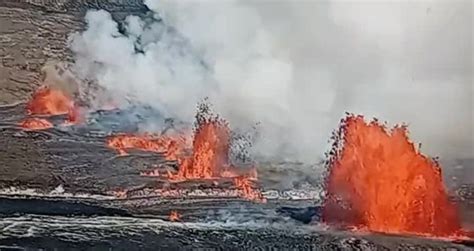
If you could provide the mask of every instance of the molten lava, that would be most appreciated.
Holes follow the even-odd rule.
[[[253,188],[251,180],[247,177],[243,176],[238,177],[234,178],[234,182],[235,186],[241,190],[241,196],[249,200],[262,202],[266,202],[266,199],[265,199],[260,191]]]
[[[122,155],[127,154],[126,149],[138,149],[146,151],[163,153],[167,160],[174,160],[178,162],[178,171],[173,173],[169,170],[163,175],[159,169],[141,172],[141,176],[156,177],[165,177],[171,181],[176,182],[194,180],[232,178],[237,188],[242,191],[241,196],[251,200],[265,201],[259,189],[254,189],[252,185],[257,179],[257,172],[255,168],[244,170],[240,170],[231,165],[229,156],[231,141],[231,134],[228,124],[223,120],[216,117],[207,116],[205,108],[203,114],[199,113],[196,117],[197,122],[192,145],[188,147],[188,137],[184,136],[152,135],[145,134],[140,136],[134,135],[117,135],[108,139],[107,143],[109,147],[117,150]]]
[[[26,111],[28,115],[35,115],[50,116],[67,114],[67,118],[64,125],[70,125],[78,123],[80,120],[78,110],[71,98],[59,90],[52,89],[48,87],[42,86],[32,95],[32,99],[26,104]],[[21,127],[28,130],[40,130],[53,127],[54,125],[45,119],[33,118],[28,118],[20,123]]]
[[[64,125],[74,125],[80,123],[82,123],[85,119],[85,117],[80,113],[79,108],[79,107],[73,105],[73,106],[70,107],[67,114],[67,118],[65,122],[64,121]]]
[[[260,191],[253,188],[251,180],[257,180],[257,174],[256,169],[252,169],[247,173],[240,173],[232,167],[229,160],[230,142],[230,129],[225,121],[215,118],[201,120],[194,134],[193,147],[193,152],[191,156],[180,161],[179,170],[177,174],[168,174],[168,177],[173,180],[208,179],[233,178],[235,186],[242,191],[241,196],[247,199],[256,201],[265,202],[264,198]]]
[[[388,131],[376,121],[367,124],[361,116],[349,116],[342,121],[339,133],[335,137],[327,180],[327,195],[323,211],[323,219],[329,223],[364,228],[370,231],[400,234],[413,234],[442,237],[454,236],[461,230],[456,206],[450,202],[442,182],[441,170],[437,163],[419,153],[408,138],[405,126],[400,126]]]
[[[26,130],[42,130],[46,129],[54,127],[52,126],[54,125],[47,120],[39,118],[27,118],[20,123],[20,127],[21,127]]]
[[[108,139],[107,144],[110,147],[117,150],[121,155],[127,155],[126,149],[138,149],[144,151],[156,152],[164,154],[167,160],[177,160],[186,148],[186,141],[185,137],[179,136],[174,137],[170,136],[157,136],[145,134],[146,135],[127,135],[123,134],[114,136]]]
[[[225,121],[217,119],[208,119],[199,123],[194,135],[192,155],[181,160],[178,173],[169,177],[175,180],[204,179],[229,178],[244,176],[251,180],[257,180],[257,172],[255,168],[250,169],[243,171],[237,169],[231,165],[229,160],[230,142],[230,129]]]
[[[220,177],[227,178],[233,178],[245,176],[248,179],[254,181],[258,180],[258,175],[257,170],[255,167],[243,169],[236,169],[235,167],[231,166],[227,168],[220,173]]]
[[[227,124],[219,120],[215,119],[205,121],[200,124],[195,133],[193,143],[193,151],[192,156],[181,161],[178,173],[177,175],[173,176],[173,179],[207,179],[221,177],[221,172],[228,166],[230,141],[230,131]]]
[[[59,90],[52,89],[48,87],[41,87],[34,93],[31,100],[27,103],[26,108],[28,115],[56,115],[67,114],[74,105],[74,103],[71,98]]]
[[[176,211],[171,211],[169,216],[169,220],[172,221],[180,221],[181,217],[181,215]]]

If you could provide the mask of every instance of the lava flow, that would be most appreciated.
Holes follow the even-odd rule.
[[[342,120],[341,126],[335,140],[329,163],[329,175],[327,179],[327,197],[324,203],[323,212],[323,218],[326,223],[366,229],[370,231],[398,234],[412,234],[439,237],[448,237],[456,235],[461,231],[457,208],[449,199],[442,182],[441,170],[437,163],[418,152],[408,138],[406,126],[398,126],[389,131],[376,121],[366,123],[363,117],[351,115]]]
[[[225,121],[215,117],[203,115],[198,112],[196,127],[193,140],[192,147],[187,144],[187,137],[168,136],[162,135],[118,135],[109,139],[107,143],[109,147],[117,150],[122,155],[127,154],[126,149],[138,149],[146,151],[157,152],[164,154],[167,160],[173,160],[177,161],[179,167],[176,173],[169,171],[165,174],[161,175],[159,169],[141,173],[142,176],[159,177],[165,177],[171,181],[176,182],[194,180],[221,179],[232,178],[234,182],[235,187],[241,191],[241,196],[251,200],[264,201],[263,195],[256,189],[252,188],[252,181],[257,180],[257,173],[255,168],[244,171],[240,170],[231,165],[229,158],[231,139],[229,126]]]
[[[249,200],[256,201],[265,202],[266,200],[260,191],[253,188],[250,177],[240,176],[234,178],[234,183],[236,187],[240,189],[241,193],[242,193],[241,196],[248,199]]]
[[[181,215],[176,211],[171,211],[169,216],[169,220],[172,221],[180,221]]]
[[[185,151],[186,147],[186,138],[183,136],[178,136],[174,137],[170,136],[151,135],[147,134],[141,135],[129,135],[123,134],[114,136],[108,139],[107,144],[110,147],[117,150],[120,155],[127,155],[126,149],[138,149],[144,151],[156,152],[164,154],[167,160],[177,160],[181,154]]]
[[[20,126],[21,127],[26,130],[43,130],[54,127],[52,126],[54,125],[47,120],[39,118],[28,118],[24,120],[19,124]]]

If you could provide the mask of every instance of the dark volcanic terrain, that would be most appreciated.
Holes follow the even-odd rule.
[[[149,170],[153,164],[164,163],[164,167],[173,168],[173,163],[166,162],[160,154],[140,152],[131,152],[126,156],[120,156],[113,150],[106,147],[107,134],[113,134],[115,130],[103,131],[101,124],[114,125],[117,131],[133,132],[136,128],[128,125],[136,122],[125,123],[118,111],[105,111],[92,115],[95,119],[85,124],[74,126],[60,126],[42,131],[24,131],[15,124],[24,117],[24,103],[0,107],[1,134],[0,143],[4,147],[0,154],[0,164],[2,171],[0,178],[0,230],[0,248],[89,249],[104,249],[179,250],[197,248],[253,249],[261,247],[271,247],[279,249],[352,250],[430,249],[443,250],[449,248],[456,250],[469,250],[470,242],[457,243],[419,238],[368,234],[356,234],[329,228],[320,222],[319,211],[322,196],[321,181],[316,171],[297,163],[263,164],[259,167],[259,185],[268,201],[264,203],[247,201],[239,197],[238,190],[229,182],[200,182],[170,183],[157,177],[142,177],[139,172]],[[173,210],[181,215],[179,222],[170,222],[168,218]],[[64,120],[64,115],[50,119],[58,125]],[[128,191],[128,197],[119,196],[113,191]],[[157,192],[156,188],[176,193]]]

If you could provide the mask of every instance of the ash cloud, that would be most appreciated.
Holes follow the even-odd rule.
[[[134,99],[151,106],[168,116],[191,122],[197,102],[208,96],[216,110],[231,123],[232,127],[249,128],[259,122],[259,135],[254,146],[255,154],[268,158],[279,158],[313,162],[322,157],[327,147],[327,140],[346,110],[393,123],[408,122],[414,142],[423,142],[422,151],[446,159],[473,157],[473,123],[472,31],[472,2],[468,0],[410,2],[406,1],[269,1],[232,0],[222,1],[194,1],[146,0],[145,3],[153,13],[145,17],[130,16],[119,26],[106,11],[89,11],[86,16],[87,30],[72,36],[71,48],[75,55],[74,70],[84,79],[92,79],[116,98]]]

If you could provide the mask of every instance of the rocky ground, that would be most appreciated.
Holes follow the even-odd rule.
[[[111,217],[80,218],[24,216],[25,217],[7,218],[0,222],[0,228],[4,229],[0,235],[2,246],[12,248],[21,242],[21,247],[34,249],[41,248],[49,250],[53,247],[62,250],[81,250],[85,249],[104,250],[246,250],[274,249],[279,250],[470,250],[465,246],[439,241],[380,235],[360,235],[356,236],[343,232],[337,232],[325,230],[318,226],[304,226],[288,223],[279,227],[261,224],[257,226],[250,223],[246,224],[234,222],[220,223],[191,223],[169,222],[158,219]],[[25,235],[19,237],[20,232]]]

